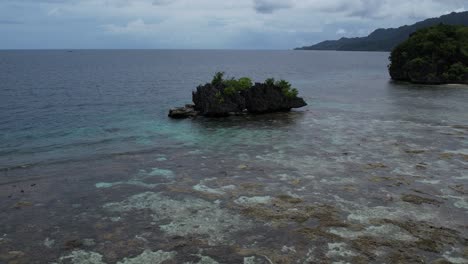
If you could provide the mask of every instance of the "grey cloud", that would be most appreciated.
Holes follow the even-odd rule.
[[[374,18],[381,19],[390,16],[390,14],[379,14],[378,11],[384,3],[383,1],[377,0],[361,0],[361,4],[358,8],[354,9],[350,8],[350,11],[348,15],[352,17]]]
[[[33,3],[37,4],[44,3],[48,4],[49,3],[78,3],[81,1],[77,0],[5,0],[5,2],[20,3]]]
[[[173,2],[175,1],[173,0],[153,0],[152,5],[158,6],[163,5],[167,5],[172,3]]]
[[[396,27],[406,24],[411,24],[425,18],[434,17],[456,10],[464,10],[468,7],[467,0],[231,0],[227,1],[211,0],[28,0],[0,0],[0,34],[8,34],[8,39],[0,43],[0,48],[28,47],[32,48],[49,47],[64,47],[68,45],[80,45],[84,48],[101,47],[113,48],[117,47],[196,48],[288,48],[296,46],[303,46],[326,39],[332,39],[338,37],[336,33],[351,37],[364,35],[380,27]],[[79,40],[79,44],[74,44],[71,40]]]
[[[357,0],[353,4],[344,5],[340,11],[345,12],[350,17],[357,17],[375,19],[382,19],[401,16],[413,19],[424,19],[428,17],[440,15],[440,9],[446,7],[447,9],[460,8],[464,6],[464,0],[431,0],[425,1],[423,5],[420,0]]]
[[[277,10],[290,8],[292,7],[292,3],[287,1],[275,0],[254,0],[254,8],[257,13],[268,14],[270,14]]]
[[[0,25],[17,25],[22,24],[24,23],[20,21],[10,20],[0,20]]]

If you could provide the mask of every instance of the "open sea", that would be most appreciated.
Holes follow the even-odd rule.
[[[177,50],[32,50],[28,51],[0,51],[0,263],[119,264],[187,263],[200,264],[233,263],[255,264],[272,263],[428,263],[445,260],[454,263],[468,263],[468,87],[461,85],[426,86],[391,82],[387,70],[389,53],[376,52]],[[217,70],[233,77],[247,76],[260,83],[270,77],[289,80],[309,106],[287,113],[175,120],[167,118],[169,108],[190,103],[193,89],[211,79]]]

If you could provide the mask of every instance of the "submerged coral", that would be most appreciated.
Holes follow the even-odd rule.
[[[164,261],[172,259],[176,254],[175,252],[165,252],[160,250],[155,252],[150,250],[146,250],[139,255],[135,257],[129,257],[117,262],[117,264],[159,264],[164,262]],[[60,257],[57,264],[63,264],[67,263],[76,264],[107,264],[103,261],[103,257],[101,254],[94,252],[89,252],[81,250],[77,250],[72,252],[66,256]]]
[[[184,198],[180,200],[173,199],[167,196],[158,193],[148,192],[135,195],[121,202],[105,204],[104,208],[112,212],[131,212],[137,210],[151,210],[153,221],[170,220],[170,223],[160,225],[161,230],[170,235],[186,236],[192,234],[196,234],[207,237],[209,244],[229,243],[230,235],[238,231],[247,229],[251,226],[248,220],[244,219],[240,216],[230,212],[221,208],[219,204],[196,198]]]

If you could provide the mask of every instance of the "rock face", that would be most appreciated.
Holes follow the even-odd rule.
[[[265,84],[257,83],[250,89],[242,92],[242,94],[245,99],[245,103],[247,111],[251,113],[264,113],[282,111],[288,111],[294,108],[299,108],[307,105],[303,98],[297,97],[292,97],[286,96],[283,92],[280,87],[273,85],[274,86],[269,86]]]
[[[195,110],[200,112],[201,115],[205,116],[214,117],[218,117],[227,116],[231,113],[236,112],[242,112],[245,108],[245,100],[239,93],[235,93],[231,95],[224,93],[224,88],[225,88],[222,84],[217,86],[213,86],[212,84],[207,84],[197,87],[196,91],[192,93],[193,101],[195,105]]]
[[[225,88],[222,84],[217,87],[210,84],[197,87],[197,90],[193,92],[193,101],[195,105],[195,110],[199,111],[200,115],[212,117],[218,117],[227,116],[233,113],[247,112],[252,113],[266,113],[282,111],[288,111],[294,108],[299,108],[307,105],[305,101],[301,98],[296,96],[292,97],[286,95],[279,86],[269,85],[257,83],[248,90],[231,93],[226,93]]]

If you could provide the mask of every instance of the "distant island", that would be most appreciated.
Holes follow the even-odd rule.
[[[349,51],[391,51],[399,44],[407,39],[413,33],[420,29],[430,27],[438,24],[457,25],[463,25],[468,26],[468,11],[466,12],[453,13],[446,15],[444,15],[438,18],[431,18],[409,26],[406,25],[398,28],[382,29],[378,29],[373,32],[367,37],[347,38],[342,38],[338,40],[329,40],[310,46],[294,49],[297,50],[326,50]]]
[[[211,82],[198,86],[196,90],[192,93],[193,105],[188,105],[181,107],[170,109],[169,113],[169,117],[176,118],[182,118],[195,117],[199,115],[209,117],[222,117],[242,113],[266,113],[284,111],[288,111],[294,108],[299,108],[307,105],[303,98],[299,97],[297,89],[291,87],[290,83],[284,80],[275,81],[273,78],[268,79],[262,83],[257,83],[253,84],[250,78],[245,77],[237,79],[234,78],[224,79],[224,72],[218,72],[214,76]]]
[[[440,24],[440,25],[422,29],[412,34],[409,39],[397,46],[391,53],[390,60],[389,70],[391,77],[395,80],[426,84],[436,84],[455,83],[468,84],[468,26],[457,26]]]

